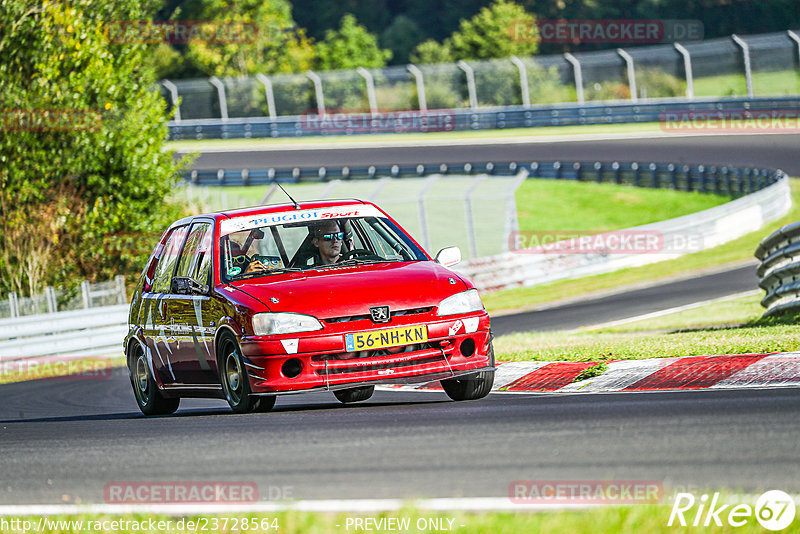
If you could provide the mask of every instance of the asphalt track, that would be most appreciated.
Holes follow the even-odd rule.
[[[492,319],[492,330],[498,336],[517,332],[562,330],[578,328],[628,318],[726,296],[758,288],[758,279],[756,272],[756,262],[746,265],[697,277],[673,281],[644,288],[616,293],[610,295],[547,308],[497,317]]]
[[[0,410],[0,504],[102,502],[105,484],[123,481],[227,481],[257,483],[262,500],[288,488],[292,497],[302,499],[438,497],[506,497],[510,483],[517,480],[647,480],[685,488],[725,487],[754,492],[768,489],[799,490],[800,464],[797,460],[797,444],[800,439],[800,390],[794,389],[581,395],[494,394],[480,401],[453,403],[441,393],[379,392],[367,403],[344,407],[328,393],[283,397],[269,414],[232,415],[222,401],[186,401],[176,416],[145,418],[138,413],[125,370],[119,370],[111,378],[99,380],[48,380],[3,386]]]
[[[198,169],[339,166],[354,166],[390,164],[447,163],[486,161],[533,161],[537,160],[596,161],[643,161],[752,166],[780,168],[793,176],[800,176],[800,160],[797,156],[800,145],[800,134],[761,135],[751,135],[614,139],[589,141],[510,143],[488,140],[475,140],[481,144],[355,148],[292,148],[290,144],[283,150],[262,151],[257,149],[233,152],[202,152],[192,167]],[[359,136],[353,136],[353,142],[359,142]]]

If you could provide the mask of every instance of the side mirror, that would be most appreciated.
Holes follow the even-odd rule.
[[[171,286],[170,291],[172,294],[185,295],[207,295],[209,289],[207,285],[200,284],[194,280],[188,277],[173,277],[171,281]]]
[[[462,258],[460,249],[457,247],[448,247],[440,250],[437,254],[434,261],[446,267],[449,267],[460,263]]]

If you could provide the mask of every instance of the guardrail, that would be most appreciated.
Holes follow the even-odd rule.
[[[655,249],[629,251],[596,249],[583,253],[581,240],[542,247],[517,250],[490,257],[471,260],[456,267],[458,271],[469,277],[476,287],[486,292],[540,284],[558,280],[600,274],[623,268],[640,266],[677,257],[686,253],[704,250],[720,245],[759,229],[767,222],[778,219],[787,213],[792,205],[788,179],[781,170],[770,171],[769,185],[760,190],[719,206],[690,215],[624,230],[591,236],[594,243],[619,242],[621,237],[651,239],[657,243]],[[795,249],[800,256],[800,243]],[[798,231],[796,241],[800,241],[800,231]],[[795,289],[800,293],[800,282]]]
[[[787,225],[775,231],[760,242],[755,252],[755,257],[761,261],[757,273],[760,279],[759,287],[765,291],[765,295],[761,302],[767,316],[800,309],[800,222],[795,222]]]
[[[800,96],[774,98],[667,99],[636,103],[624,102],[609,102],[530,107],[515,106],[481,109],[453,109],[422,111],[401,111],[384,114],[358,113],[298,116],[184,120],[169,122],[169,136],[171,140],[299,137],[329,135],[352,135],[444,131],[459,131],[558,126],[658,122],[663,123],[665,131],[685,131],[692,128],[679,116],[671,117],[671,113],[721,113],[728,120],[747,117],[747,113],[768,112],[790,114],[796,129],[797,118],[800,113]]]
[[[0,320],[0,362],[33,358],[41,356],[58,356],[64,359],[77,359],[96,355],[122,354],[122,342],[127,332],[129,305],[125,304],[54,313]]]
[[[660,188],[741,196],[760,190],[778,181],[778,171],[762,168],[719,165],[694,165],[647,162],[551,161],[515,162],[500,161],[492,162],[423,164],[413,165],[378,165],[351,167],[310,167],[246,169],[193,170],[183,175],[184,180],[196,185],[233,186],[262,185],[276,183],[317,183],[338,180],[372,180],[387,177],[393,178],[424,177],[434,175],[469,175],[514,176],[524,171],[528,173],[528,178],[539,178],[621,184],[639,187]]]

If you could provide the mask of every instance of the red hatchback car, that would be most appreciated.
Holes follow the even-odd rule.
[[[189,217],[171,224],[152,253],[140,278],[130,307],[129,328],[124,345],[133,388],[140,410],[148,415],[173,413],[183,397],[224,397],[235,412],[268,411],[275,403],[276,395],[329,390],[344,404],[369,399],[376,384],[438,382],[454,401],[486,397],[492,386],[495,368],[489,317],[476,290],[468,280],[447,268],[461,260],[458,248],[442,249],[434,260],[389,216],[372,203],[350,200],[268,206]]]

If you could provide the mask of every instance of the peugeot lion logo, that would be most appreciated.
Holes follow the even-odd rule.
[[[370,312],[371,318],[374,323],[384,323],[389,322],[390,319],[389,306],[378,306],[376,307],[371,307]]]

